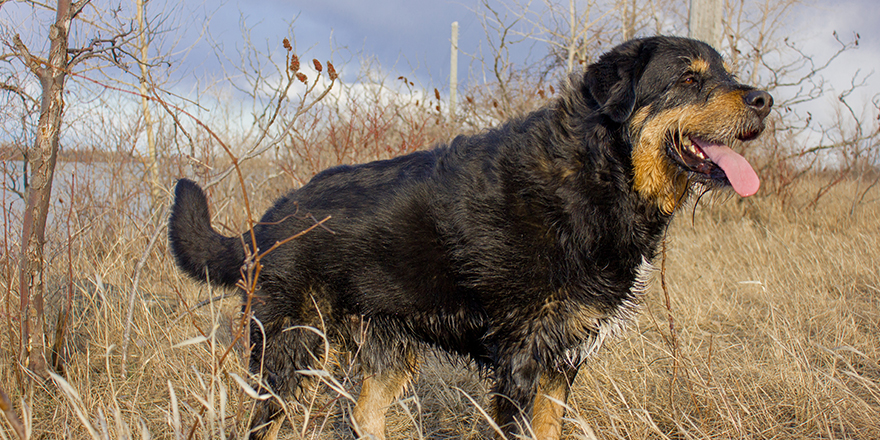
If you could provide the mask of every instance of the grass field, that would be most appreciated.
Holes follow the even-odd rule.
[[[641,314],[624,338],[612,341],[579,374],[567,414],[566,438],[633,439],[880,439],[880,195],[876,189],[852,212],[853,184],[845,181],[811,209],[803,209],[821,182],[817,177],[784,205],[773,195],[705,200],[681,213],[669,231],[664,257],[655,262],[657,270]],[[17,416],[35,439],[127,438],[200,439],[241,438],[253,403],[237,333],[239,328],[238,299],[223,299],[195,309],[197,303],[220,293],[189,281],[175,267],[167,251],[162,212],[142,208],[146,184],[111,173],[104,181],[72,182],[61,175],[55,195],[62,200],[53,214],[47,317],[50,344],[68,290],[73,292],[70,323],[60,351],[65,374],[46,380],[26,381],[16,363],[18,349],[15,288],[14,229],[19,223],[6,208],[2,288],[3,339],[0,354],[0,386],[10,394],[12,407],[6,414]],[[388,438],[484,438],[493,432],[483,413],[488,385],[471,367],[441,355],[428,355],[418,381],[389,411]],[[318,377],[313,393],[301,402],[290,402],[283,438],[352,438],[346,419],[358,391],[360,375],[343,354],[325,368],[331,375]],[[239,232],[245,220],[234,183],[215,188],[210,197],[216,222]],[[268,178],[251,185],[252,206],[258,214],[290,183],[282,178]],[[9,423],[1,423],[0,440],[17,438]],[[131,311],[130,339],[124,339]],[[128,304],[136,281],[133,308]]]

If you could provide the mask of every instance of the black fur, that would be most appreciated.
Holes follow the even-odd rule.
[[[284,330],[296,324],[324,328],[347,349],[355,349],[366,372],[412,370],[419,349],[426,345],[470,357],[491,372],[496,420],[508,432],[516,431],[515,421],[528,418],[541,374],[576,370],[606,320],[617,319],[636,299],[635,287],[643,261],[651,261],[671,216],[633,189],[632,135],[629,123],[635,110],[651,105],[653,113],[704,98],[700,94],[675,91],[685,57],[704,57],[720,64],[719,56],[705,44],[680,38],[659,37],[628,42],[604,56],[568,85],[555,102],[540,110],[478,135],[457,137],[449,144],[389,160],[328,169],[277,201],[254,229],[260,251],[313,225],[315,219],[332,216],[325,226],[287,243],[265,256],[252,311],[265,330],[252,326],[252,370],[264,372],[271,387],[283,394],[295,394],[302,378],[294,371],[312,368],[323,342],[311,331]],[[226,238],[211,229],[205,195],[197,185],[186,179],[179,181],[169,227],[171,248],[179,267],[194,278],[232,287],[240,277],[244,246],[251,247],[250,236]],[[726,87],[741,87],[728,76],[716,80]]]

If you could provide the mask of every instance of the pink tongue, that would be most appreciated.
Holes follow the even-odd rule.
[[[746,197],[753,195],[757,192],[760,185],[759,179],[756,173],[747,160],[725,145],[721,145],[710,143],[697,139],[691,139],[707,156],[724,171],[734,190],[741,196]]]

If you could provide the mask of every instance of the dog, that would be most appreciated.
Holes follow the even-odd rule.
[[[305,378],[300,372],[314,367],[324,353],[322,336],[306,327],[325,329],[328,338],[355,354],[363,374],[363,383],[351,421],[357,435],[385,439],[385,410],[400,396],[417,371],[422,349],[436,348],[471,359],[492,379],[491,413],[502,435],[531,434],[542,440],[561,436],[563,405],[580,366],[597,351],[607,337],[620,331],[635,313],[667,224],[692,194],[705,189],[730,187],[742,197],[756,193],[761,182],[749,162],[729,147],[731,143],[753,140],[761,134],[774,101],[769,93],[738,83],[713,48],[699,41],[676,37],[650,37],[621,44],[569,79],[558,97],[543,108],[475,135],[457,137],[448,144],[388,160],[330,168],[275,202],[250,233],[228,238],[212,230],[205,193],[192,181],[179,180],[169,223],[169,245],[179,267],[194,279],[234,287],[241,277],[247,256],[281,244],[263,256],[252,303],[250,371],[261,376],[265,387],[284,396],[296,395]],[[280,408],[270,400],[262,403],[252,421],[253,437],[274,437],[280,424]],[[284,241],[328,216],[323,225],[293,240]]]

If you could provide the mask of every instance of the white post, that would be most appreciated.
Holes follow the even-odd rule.
[[[688,19],[689,37],[703,41],[711,45],[719,51],[721,46],[723,29],[722,25],[723,15],[723,5],[721,0],[690,0],[689,15]]]
[[[450,98],[449,107],[450,117],[455,118],[457,95],[457,72],[458,38],[458,22],[453,22],[451,28],[451,59],[450,82]]]

